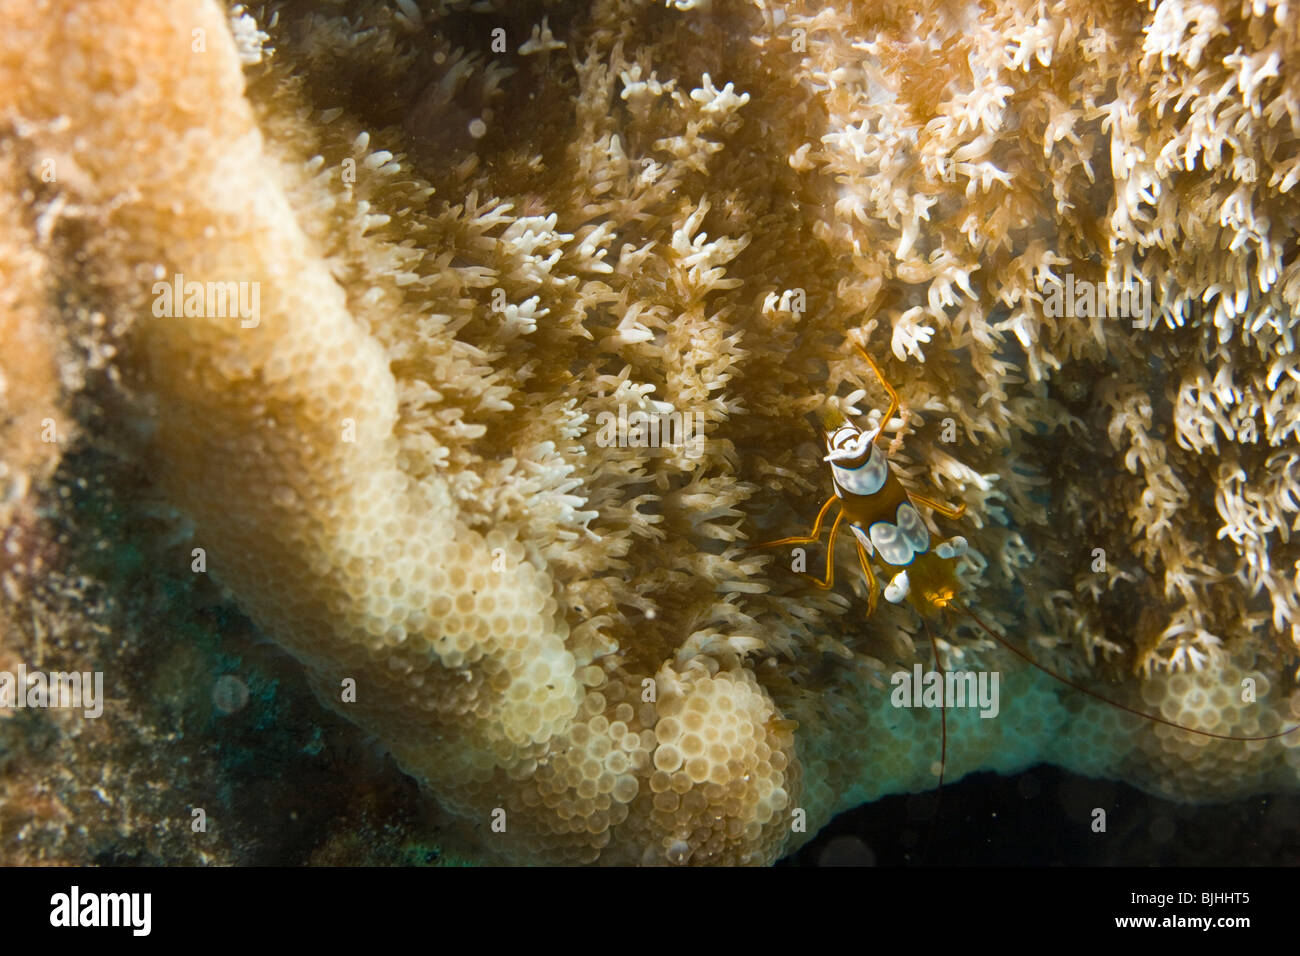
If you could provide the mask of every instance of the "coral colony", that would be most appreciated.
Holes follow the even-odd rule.
[[[210,0],[0,0],[0,672],[103,675],[103,721],[68,706],[0,710],[0,727],[17,741],[0,782],[0,853],[6,861],[88,861],[99,847],[159,862],[238,862],[269,851],[249,815],[279,812],[288,797],[248,782],[320,774],[319,798],[361,816],[385,805],[375,782],[392,773],[476,859],[524,863],[765,864],[796,849],[842,809],[937,785],[941,710],[947,710],[946,778],[1047,762],[1186,802],[1218,800],[1300,786],[1300,733],[1247,742],[1211,737],[1135,716],[1047,677],[1007,645],[1107,699],[1185,727],[1237,738],[1275,735],[1300,718],[1300,359],[1293,320],[1300,305],[1300,9],[1280,0],[825,3],[820,0],[592,0],[588,5],[492,0],[290,0],[245,8]],[[829,415],[854,423],[917,505],[891,525],[760,550],[754,545],[806,532],[834,487],[820,424]],[[897,531],[918,561],[943,541],[957,584],[924,615],[901,597],[929,585],[892,567],[871,589],[864,569],[892,555]],[[361,862],[379,845],[322,818],[311,860]],[[403,774],[346,755],[374,740]],[[832,462],[846,475],[866,460],[857,445]],[[840,563],[832,587],[814,587],[828,560]],[[266,794],[241,812],[239,792]]]

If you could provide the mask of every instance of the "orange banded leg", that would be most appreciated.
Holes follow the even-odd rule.
[[[813,527],[809,535],[789,537],[747,546],[746,550],[778,546],[786,544],[805,544],[817,541],[820,533],[821,526],[829,509],[839,499],[833,495],[823,504],[818,514]]]
[[[874,613],[876,605],[878,590],[876,579],[870,564],[868,556],[861,542],[855,540],[860,566],[868,585],[868,615]]]
[[[814,580],[814,585],[823,590],[828,590],[833,587],[835,554],[834,549],[839,527],[844,517],[844,512],[842,508],[832,525],[827,546],[827,569],[825,581]]]
[[[880,430],[877,434],[875,441],[879,441],[887,424],[896,414],[900,406],[900,400],[897,392],[884,376],[879,367],[862,346],[855,342],[854,346],[871,367],[890,399],[890,407],[880,422]]]
[[[964,515],[966,508],[965,503],[955,506],[948,506],[923,496],[909,493],[909,497],[913,503],[921,504],[951,519],[958,519]]]

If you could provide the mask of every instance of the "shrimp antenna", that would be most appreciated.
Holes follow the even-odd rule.
[[[1185,732],[1215,739],[1244,742],[1272,740],[1286,736],[1300,729],[1300,724],[1294,725],[1285,730],[1266,735],[1254,736],[1236,736],[1188,727],[1157,715],[1144,712],[1113,700],[1082,685],[1056,672],[1033,658],[990,627],[970,608],[956,601],[952,601],[949,606],[968,616],[989,636],[1026,662],[1059,682],[1091,697],[1133,715],[1166,725]]]
[[[942,692],[940,698],[941,722],[941,755],[935,804],[928,830],[925,847],[921,859],[922,864],[928,858],[934,832],[938,822],[941,810],[946,761],[947,730],[946,725],[946,699]],[[922,614],[921,621],[929,639],[936,671],[940,675],[941,687],[946,686],[946,677],[937,648],[937,642],[926,618]]]
[[[942,694],[940,698],[941,710],[941,757],[938,784],[938,791],[941,799],[946,762],[946,701]],[[928,637],[936,670],[941,680],[946,682],[946,675],[943,669],[937,648],[937,643],[933,633],[924,615],[922,615],[921,620]],[[938,812],[938,806],[936,802],[936,817]]]

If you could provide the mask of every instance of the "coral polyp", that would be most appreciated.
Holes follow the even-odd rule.
[[[120,721],[82,736],[61,716],[54,733],[71,766],[128,764],[180,712],[194,739],[271,708],[273,681],[250,680],[242,718],[209,704],[213,641],[268,637],[292,662],[246,651],[268,675],[313,689],[323,724],[375,740],[476,855],[515,863],[764,864],[798,848],[840,810],[937,784],[939,713],[891,704],[890,676],[930,660],[926,631],[910,608],[879,601],[857,574],[819,590],[794,573],[823,552],[749,547],[805,528],[832,489],[815,418],[829,400],[886,454],[905,497],[966,505],[932,542],[959,534],[967,548],[942,552],[980,617],[1058,673],[1185,726],[1242,736],[1269,735],[1300,718],[1300,360],[1296,352],[1300,13],[1284,2],[841,4],[775,0],[528,2],[290,0],[230,9],[215,0],[0,0],[0,226],[4,521],[3,661],[47,655],[109,669],[128,652],[139,676],[107,680]],[[958,615],[936,638],[946,668],[1000,674],[998,715],[950,714],[946,777],[1050,763],[1185,801],[1221,800],[1300,784],[1300,736],[1247,743],[1208,739],[1134,717],[1054,682]],[[39,799],[41,763],[31,755],[6,785],[27,826],[59,860],[81,853]],[[164,827],[146,841],[160,859],[241,859],[235,835],[196,849]],[[212,776],[197,768],[188,787],[151,788],[150,811],[181,822]],[[404,786],[361,759],[336,787]],[[105,843],[144,824],[90,808]],[[122,541],[78,548],[71,533],[95,523]],[[844,341],[859,343],[899,395],[895,413],[869,366]],[[163,637],[142,624],[165,597],[176,625]],[[316,859],[336,862],[353,844],[321,836]],[[919,542],[930,531],[895,504],[891,517]],[[287,751],[320,755],[319,727]]]

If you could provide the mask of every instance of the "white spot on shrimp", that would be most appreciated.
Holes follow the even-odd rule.
[[[873,444],[869,444],[869,450],[866,461],[856,468],[845,468],[832,461],[831,467],[835,483],[849,493],[861,496],[868,496],[876,493],[883,487],[888,476],[888,465],[884,454]]]
[[[915,509],[909,502],[903,502],[898,507],[894,522],[880,521],[872,524],[869,530],[870,538],[884,561],[895,566],[903,566],[911,563],[915,556],[926,552],[929,547],[929,533]]]
[[[897,604],[906,599],[910,592],[910,580],[907,571],[900,571],[883,590],[884,597],[891,603]]]

